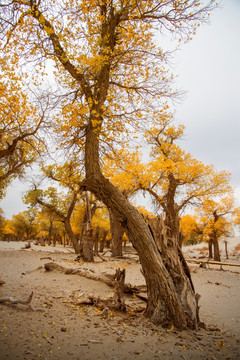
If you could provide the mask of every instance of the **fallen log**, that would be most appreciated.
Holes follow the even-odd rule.
[[[202,260],[186,259],[187,262],[192,263],[200,264],[204,264],[208,265],[208,264],[224,266],[231,266],[240,267],[240,264],[227,263],[223,262],[216,261],[210,260],[205,260],[207,261]]]
[[[44,267],[47,272],[52,271],[56,271],[61,272],[67,275],[79,275],[87,278],[92,280],[99,281],[104,283],[110,287],[114,288],[116,284],[115,277],[116,275],[112,274],[114,275],[104,273],[104,275],[103,276],[99,276],[89,272],[80,269],[66,268],[56,263],[50,262],[52,263],[48,263],[44,264]],[[130,284],[123,284],[123,292],[125,293],[138,295],[138,293],[141,293],[147,291],[146,285],[133,286]],[[140,299],[141,299],[145,301],[147,300],[141,295]]]
[[[28,306],[31,310],[36,311],[46,311],[46,309],[42,308],[36,308],[31,305],[32,297],[33,299],[33,291],[28,298],[27,300],[20,299],[16,299],[13,297],[4,297],[0,298],[0,303],[3,303],[8,302],[12,304],[20,304]]]

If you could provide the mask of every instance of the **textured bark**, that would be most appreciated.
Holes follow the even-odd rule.
[[[158,216],[158,217],[149,220],[149,224],[153,232],[154,238],[156,242],[159,252],[161,255],[164,264],[173,282],[175,290],[177,294],[178,298],[184,309],[185,315],[191,319],[192,317],[192,327],[194,327],[194,321],[198,321],[199,317],[198,312],[198,305],[196,299],[194,288],[191,277],[189,268],[185,260],[178,242],[179,237],[173,238],[169,242],[169,232],[162,217]]]
[[[110,223],[112,239],[112,256],[115,257],[122,257],[122,240],[124,232],[125,231],[120,221],[118,221],[118,219],[114,217],[113,212],[109,208]]]
[[[127,235],[131,241],[138,254],[146,281],[148,292],[148,302],[146,311],[146,315],[155,323],[168,326],[173,325],[182,329],[188,327],[197,328],[197,306],[194,291],[191,289],[190,299],[180,299],[177,293],[174,281],[176,277],[172,280],[171,276],[174,271],[172,266],[170,271],[166,267],[146,222],[141,215],[129,202],[119,190],[102,175],[99,164],[99,156],[98,151],[99,143],[97,131],[94,131],[90,123],[86,132],[85,160],[86,176],[86,181],[85,186],[96,195],[96,197],[105,203],[108,208],[110,208],[114,215],[126,230]]]

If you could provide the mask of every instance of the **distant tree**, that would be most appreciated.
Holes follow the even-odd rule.
[[[229,196],[218,200],[206,200],[203,205],[200,211],[202,215],[201,221],[204,227],[203,231],[203,235],[209,244],[209,257],[213,257],[215,261],[221,261],[221,258],[219,249],[219,245],[218,241],[222,238],[233,234],[233,228],[231,222],[225,218],[227,215],[232,213],[234,209],[234,201],[233,197]],[[211,251],[213,246],[214,252]]]
[[[14,178],[22,176],[27,168],[33,164],[44,149],[44,143],[40,135],[40,131],[43,127],[46,109],[41,108],[41,103],[38,104],[38,108],[31,103],[29,96],[23,89],[23,85],[18,77],[9,79],[9,72],[1,74],[1,65],[0,72],[1,76],[0,85],[0,165],[0,199],[4,197],[7,187]]]
[[[73,245],[76,254],[80,254],[80,247],[76,238],[72,230],[70,221],[75,205],[78,201],[78,197],[76,193],[68,194],[59,193],[56,188],[50,187],[46,190],[39,189],[29,190],[24,198],[24,202],[32,207],[41,207],[50,214],[55,215],[55,220],[63,222],[67,233],[69,238]],[[52,230],[52,220],[50,220],[50,226]],[[51,230],[49,230],[49,236],[51,236]]]
[[[200,226],[198,217],[195,215],[190,215],[188,214],[180,217],[180,230],[182,238],[182,241],[184,245],[193,245],[199,243],[202,239],[202,235],[203,231]]]
[[[184,210],[188,207],[199,207],[206,199],[233,192],[230,185],[230,174],[225,171],[217,171],[213,165],[206,165],[192,157],[191,153],[187,153],[177,144],[182,137],[185,129],[182,125],[176,126],[171,123],[171,118],[160,118],[158,122],[158,126],[153,126],[146,134],[147,139],[152,149],[151,155],[153,159],[147,166],[145,173],[149,174],[148,179],[145,174],[145,182],[138,177],[139,185],[141,189],[150,193],[154,200],[156,205],[161,209],[165,215],[165,224],[168,230],[168,238],[170,242],[175,241],[179,242],[179,222],[180,212]]]
[[[16,215],[13,215],[13,218],[11,222],[10,226],[12,229],[18,240],[28,240],[35,239],[37,235],[36,211],[31,209],[20,213]]]
[[[145,133],[148,143],[151,147],[151,160],[146,163],[142,162],[140,152],[129,152],[122,150],[110,158],[106,163],[106,176],[125,193],[131,196],[138,191],[148,192],[152,198],[157,211],[158,209],[165,215],[165,222],[169,244],[180,242],[179,233],[179,223],[180,213],[188,207],[199,207],[206,199],[231,193],[230,178],[230,174],[225,171],[217,171],[213,165],[206,165],[192,157],[191,153],[186,153],[178,144],[184,133],[184,125],[175,126],[172,122],[172,116],[165,115],[155,119],[153,126]]]

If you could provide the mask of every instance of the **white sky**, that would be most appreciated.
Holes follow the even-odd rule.
[[[232,173],[232,185],[236,191],[236,199],[240,204],[240,0],[222,0],[221,7],[213,12],[210,25],[202,25],[191,42],[183,46],[176,56],[176,65],[174,71],[178,76],[175,86],[187,92],[184,101],[176,107],[175,119],[186,126],[185,138],[181,145],[196,158],[207,164],[214,164],[218,170],[226,170]],[[4,211],[7,218],[27,208],[21,202],[22,191],[26,190],[25,184],[16,181],[9,188],[6,197],[0,202],[0,206]]]

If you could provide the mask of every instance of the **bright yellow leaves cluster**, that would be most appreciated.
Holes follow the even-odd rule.
[[[171,33],[179,32],[184,37],[188,38],[200,21],[211,9],[213,2],[205,5],[200,1],[151,1],[119,0],[115,1],[71,0],[49,2],[44,0],[40,2],[24,1],[19,0],[9,4],[2,18],[2,30],[4,37],[0,44],[7,57],[14,57],[12,63],[17,67],[23,64],[23,76],[27,79],[29,75],[29,64],[34,66],[30,81],[34,86],[43,83],[46,79],[46,71],[50,60],[55,62],[55,69],[50,68],[53,77],[68,94],[75,92],[77,96],[72,100],[67,95],[63,112],[58,118],[64,136],[63,143],[73,143],[81,148],[84,146],[84,127],[91,121],[103,143],[114,142],[117,138],[122,145],[132,130],[151,120],[154,107],[161,108],[164,96],[175,96],[171,84],[173,79],[166,67],[166,57],[160,47],[160,42],[157,35],[165,30]],[[92,110],[96,111],[95,117]]]
[[[29,98],[23,90],[23,85],[19,79],[10,68],[7,68],[7,61],[0,69],[1,76],[0,85],[0,101],[1,105],[0,110],[0,198],[3,196],[7,186],[12,179],[23,174],[26,168],[35,161],[39,154],[43,149],[42,143],[38,136],[39,129],[43,120],[37,111],[36,107],[31,104]]]

